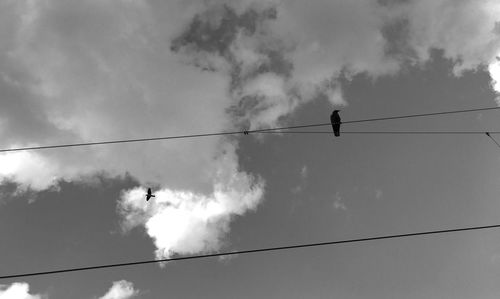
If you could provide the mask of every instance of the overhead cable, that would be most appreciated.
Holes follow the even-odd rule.
[[[326,126],[330,126],[332,123],[320,123],[318,124],[312,124],[293,126],[269,128],[263,129],[238,131],[224,132],[207,133],[184,135],[157,137],[130,139],[126,139],[106,141],[101,141],[80,143],[76,143],[53,145],[37,146],[13,148],[9,149],[0,149],[0,153],[7,152],[50,149],[102,145],[141,142],[164,140],[194,138],[216,136],[229,135],[257,133],[294,129]],[[500,107],[487,107],[483,108],[479,108],[460,110],[449,111],[428,113],[397,116],[375,118],[347,121],[343,121],[342,124],[368,122],[399,119],[452,114],[483,111],[500,109]]]
[[[343,123],[354,123],[369,122],[386,120],[390,120],[407,118],[411,118],[429,116],[443,115],[450,114],[463,113],[470,112],[474,112],[500,109],[500,107],[497,106],[495,107],[477,108],[461,110],[449,111],[437,112],[431,113],[415,114],[399,116],[387,117],[375,118],[369,119],[357,120],[342,122]]]
[[[500,131],[492,131],[488,132],[482,131],[342,131],[342,134],[395,134],[408,135],[415,134],[430,135],[434,134],[453,135],[462,135],[473,134],[473,135],[489,133],[490,134],[500,134]],[[259,133],[266,133],[273,134],[271,133],[280,134],[334,134],[330,131],[270,131],[272,132],[266,131],[268,132],[256,132]]]
[[[181,139],[212,136],[227,135],[240,134],[243,132],[220,132],[216,133],[197,134],[187,135],[170,136],[160,137],[143,138],[135,139],[127,139],[107,141],[103,141],[82,143],[63,144],[55,145],[40,146],[26,147],[7,149],[0,149],[0,153],[5,152],[25,151],[30,150],[55,149],[53,148],[79,147],[83,146],[104,145],[126,143],[130,143],[152,141],[164,140],[175,139]]]
[[[495,132],[485,132],[486,135],[500,148],[500,144],[489,134],[495,134]]]
[[[148,264],[169,262],[185,260],[191,260],[225,256],[238,255],[276,251],[290,250],[304,248],[338,245],[342,244],[363,242],[390,239],[403,238],[428,235],[434,235],[470,231],[486,230],[487,229],[500,228],[500,224],[493,225],[479,226],[427,231],[402,234],[389,235],[351,239],[314,243],[309,243],[293,245],[274,247],[261,248],[245,250],[208,254],[185,256],[162,259],[129,262],[91,266],[70,268],[36,272],[31,272],[19,274],[4,275],[0,276],[0,279],[8,279],[32,276],[50,275],[54,274],[101,269]]]

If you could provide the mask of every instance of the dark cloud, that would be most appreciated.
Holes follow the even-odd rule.
[[[275,105],[269,101],[266,94],[244,93],[245,88],[261,75],[272,74],[273,78],[281,82],[290,78],[293,70],[293,65],[287,56],[289,50],[280,39],[273,35],[269,28],[269,23],[277,20],[278,14],[277,8],[273,6],[252,6],[240,12],[228,5],[216,5],[208,7],[204,11],[195,15],[184,31],[171,41],[171,50],[187,57],[189,63],[205,71],[226,71],[230,80],[229,93],[235,103],[226,110],[233,118],[236,123],[248,125],[248,118],[257,118]]]
[[[212,63],[208,62],[206,56],[197,56],[201,53],[219,56],[230,65],[231,85],[233,89],[243,81],[262,73],[272,72],[280,75],[289,76],[294,66],[285,56],[285,47],[277,40],[271,38],[265,28],[265,22],[277,19],[277,7],[268,7],[261,9],[249,8],[239,15],[235,9],[227,5],[221,5],[207,8],[205,12],[195,15],[185,31],[171,41],[171,50],[178,53],[182,52],[192,57],[192,63],[205,70],[212,71],[219,70]],[[261,39],[253,50],[264,59],[248,72],[243,74],[244,57],[239,57],[234,48],[240,35],[257,40]]]
[[[386,41],[386,45],[384,51],[386,56],[397,60],[403,62],[407,62],[411,60],[416,58],[416,54],[409,42],[410,34],[410,24],[408,19],[404,18],[399,18],[387,23],[381,28],[381,32]]]
[[[274,19],[277,17],[276,8],[270,8],[260,11],[253,9],[249,9],[242,14],[238,15],[236,11],[227,5],[223,5],[210,8],[202,14],[197,14],[190,23],[186,31],[172,41],[171,50],[175,52],[188,48],[193,51],[203,51],[217,54],[223,56],[230,55],[229,50],[230,45],[234,42],[239,31],[242,30],[245,35],[254,35],[259,25],[263,20]],[[220,10],[216,17],[212,16],[214,10]],[[212,19],[217,18],[217,20]]]
[[[379,0],[377,1],[379,5],[387,7],[400,5],[407,4],[413,0]]]
[[[13,199],[13,196],[18,188],[18,184],[14,182],[4,179],[0,181],[0,207],[4,204],[8,202]]]

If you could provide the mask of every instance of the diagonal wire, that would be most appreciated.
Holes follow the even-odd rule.
[[[209,133],[203,134],[181,135],[174,136],[156,137],[146,138],[117,140],[80,143],[65,144],[53,145],[41,146],[27,147],[7,149],[0,149],[0,153],[5,152],[25,151],[30,150],[52,149],[56,148],[79,147],[83,146],[104,145],[124,143],[130,143],[152,141],[164,140],[177,139],[182,139],[202,137],[216,136],[225,135],[240,134],[244,132],[237,131],[239,132],[227,132]]]
[[[485,132],[486,135],[500,148],[500,144],[489,134],[493,134],[496,132]]]
[[[199,134],[183,135],[159,137],[128,139],[105,141],[90,142],[53,145],[39,146],[25,147],[6,149],[0,149],[0,153],[8,152],[49,149],[87,146],[104,145],[124,143],[142,142],[163,140],[180,139],[216,136],[241,134],[258,133],[292,129],[326,126],[330,126],[332,123],[321,123],[317,124],[312,124],[293,126],[269,128],[265,129],[225,132],[205,133]],[[484,108],[479,108],[460,110],[449,111],[428,113],[386,117],[366,119],[347,121],[342,122],[342,124],[353,123],[369,122],[419,117],[461,113],[483,111],[500,109],[500,107],[486,107]]]
[[[494,225],[466,227],[450,229],[426,231],[402,234],[389,235],[352,239],[314,243],[262,248],[245,250],[219,253],[187,256],[170,258],[164,259],[140,261],[102,265],[63,269],[47,271],[25,273],[21,274],[6,275],[0,276],[0,279],[7,279],[24,277],[56,274],[81,271],[130,266],[177,261],[186,260],[202,259],[206,258],[245,254],[289,250],[325,246],[337,245],[351,243],[401,238],[429,235],[434,235],[470,231],[486,230],[487,229],[500,228],[500,224]]]

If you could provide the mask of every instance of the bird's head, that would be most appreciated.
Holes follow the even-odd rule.
[[[339,110],[335,110],[332,112],[337,112],[337,113],[341,111]]]

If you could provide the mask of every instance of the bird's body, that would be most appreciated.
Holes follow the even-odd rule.
[[[146,195],[146,201],[150,201],[148,200],[152,197],[154,197],[156,196],[152,194],[151,188],[148,188],[148,191]]]
[[[331,115],[330,118],[331,123],[334,134],[336,137],[340,136],[340,131],[341,119],[339,113],[337,113],[341,110],[334,110]]]

